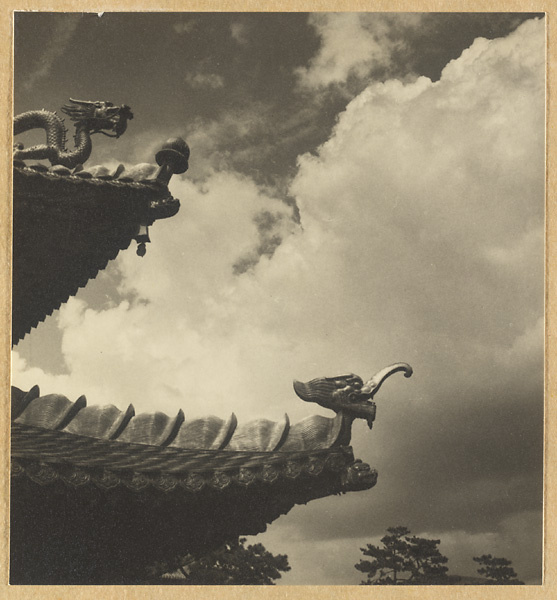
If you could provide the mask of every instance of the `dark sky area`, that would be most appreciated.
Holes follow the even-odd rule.
[[[13,384],[25,390],[38,382],[43,393],[86,394],[89,404],[135,405],[138,411],[185,412],[190,415],[236,413],[242,421],[260,417],[279,420],[286,411],[293,423],[321,409],[297,401],[290,381],[355,372],[365,378],[392,362],[407,361],[414,367],[414,378],[389,381],[377,396],[378,416],[372,432],[357,422],[352,440],[355,454],[380,472],[377,486],[370,491],[320,500],[294,509],[257,538],[275,553],[289,554],[292,569],[284,584],[359,584],[359,547],[379,540],[389,526],[406,525],[417,535],[440,538],[452,573],[475,575],[473,556],[489,553],[511,559],[522,580],[540,582],[542,533],[545,28],[543,15],[494,13],[130,13],[79,14],[21,13],[15,15],[14,114],[37,108],[57,110],[71,98],[129,104],[135,116],[120,140],[94,136],[90,165],[153,163],[155,153],[166,138],[182,135],[191,147],[190,171],[172,179],[171,192],[183,202],[178,216],[153,225],[147,255],[140,260],[132,247],[14,348]]]

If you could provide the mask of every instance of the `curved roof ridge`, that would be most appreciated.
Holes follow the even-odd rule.
[[[136,415],[133,404],[123,411],[113,405],[88,405],[84,395],[74,402],[59,393],[41,396],[38,386],[34,386],[28,393],[12,386],[12,420],[17,424],[44,429],[62,431],[77,436],[109,441],[116,444],[125,443],[174,448],[186,450],[206,450],[236,452],[272,453],[279,452],[290,453],[323,450],[340,445],[348,445],[350,440],[350,421],[340,413],[331,418],[313,414],[292,426],[286,413],[282,421],[276,422],[266,419],[253,419],[239,426],[234,412],[226,421],[213,415],[189,419],[181,408],[174,417],[161,412],[144,412]]]

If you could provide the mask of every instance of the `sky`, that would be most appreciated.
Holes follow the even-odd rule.
[[[354,569],[365,543],[378,543],[389,526],[405,525],[416,535],[438,539],[452,574],[475,575],[474,555],[506,556],[526,583],[541,582],[543,474],[545,35],[543,14],[337,13],[131,13],[77,14],[17,13],[15,21],[14,114],[37,108],[57,110],[71,97],[130,105],[135,117],[120,140],[96,137],[89,165],[154,163],[154,155],[167,137],[183,136],[191,147],[190,171],[173,177],[169,188],[182,204],[177,216],[153,224],[145,258],[137,257],[134,244],[13,349],[13,384],[25,390],[38,383],[42,394],[61,393],[73,400],[85,393],[89,404],[135,405],[136,412],[185,412],[187,417],[236,414],[240,423],[261,417],[279,421],[287,411],[293,424],[311,414],[333,415],[327,410],[298,400],[291,382],[354,372],[366,379],[388,364],[405,360],[415,369],[411,380],[394,375],[376,396],[377,418],[371,433],[364,422],[353,424],[353,453],[380,473],[372,490],[325,498],[293,509],[256,538],[272,552],[288,555],[292,569],[281,584],[358,584],[363,575]]]

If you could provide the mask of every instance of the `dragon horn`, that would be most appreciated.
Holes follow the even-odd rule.
[[[406,378],[410,377],[413,373],[412,367],[406,363],[396,363],[383,369],[376,374],[368,381],[364,384],[360,391],[362,393],[371,395],[371,399],[376,394],[385,380],[396,372],[404,372]]]
[[[95,105],[98,103],[94,101],[88,101],[78,100],[70,98],[70,102],[77,104],[88,105],[88,106]]]

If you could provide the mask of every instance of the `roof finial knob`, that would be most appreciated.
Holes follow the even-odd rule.
[[[190,150],[186,142],[180,137],[167,139],[161,149],[157,152],[155,157],[157,164],[161,167],[157,173],[156,179],[164,183],[168,184],[172,175],[183,173],[188,169],[188,162],[190,154]]]

